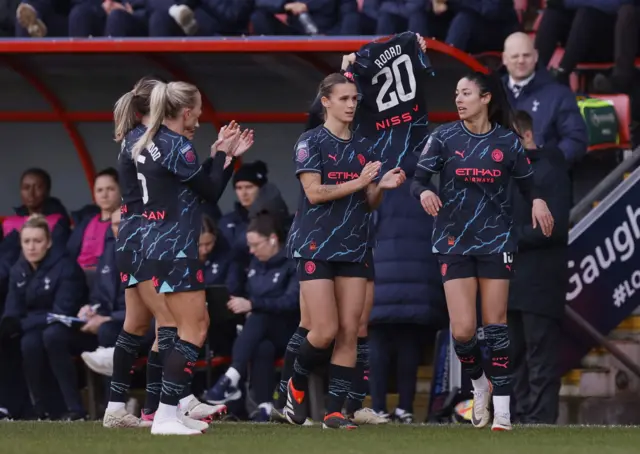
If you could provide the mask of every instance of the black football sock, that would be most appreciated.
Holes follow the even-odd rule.
[[[140,346],[142,342],[142,336],[133,335],[122,330],[117,339],[114,351],[113,362],[113,372],[110,386],[109,401],[126,403],[131,382],[132,368],[137,357]]]

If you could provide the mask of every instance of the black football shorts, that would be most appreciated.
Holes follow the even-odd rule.
[[[437,254],[443,283],[451,280],[474,277],[476,278],[497,279],[511,280],[514,270],[514,253],[496,253],[498,254],[473,255]]]
[[[297,264],[297,274],[300,282],[307,281],[324,279],[333,280],[337,277],[354,277],[367,279],[369,274],[368,269],[364,262],[342,262],[314,260],[299,258]]]

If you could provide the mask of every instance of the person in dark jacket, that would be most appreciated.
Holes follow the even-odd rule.
[[[377,25],[375,34],[380,35],[391,35],[406,31],[410,31],[425,36],[429,36],[427,22],[427,0],[405,0],[401,1],[391,0],[379,0],[378,5]],[[368,5],[367,9],[371,9],[373,5]]]
[[[256,0],[162,0],[154,3],[150,19],[150,30],[151,36],[230,36],[248,33],[249,21]]]
[[[299,324],[299,283],[297,278],[295,261],[287,258],[284,248],[285,235],[282,227],[274,217],[267,213],[261,213],[252,220],[247,231],[247,241],[253,256],[247,275],[246,298],[232,296],[227,305],[230,311],[236,314],[248,314],[243,329],[234,343],[232,365],[227,371],[207,393],[206,399],[212,403],[218,404],[239,400],[243,394],[240,390],[241,380],[245,377],[248,364],[252,363],[252,383],[256,402],[259,402],[259,411],[252,417],[256,421],[268,421],[273,406],[271,399],[275,385],[274,380],[273,357],[265,362],[259,360],[260,352],[275,352],[277,358],[283,355],[289,339]],[[267,365],[268,370],[258,370],[254,367],[256,363]],[[265,341],[273,345],[273,350],[260,347]]]
[[[434,337],[437,330],[447,327],[448,319],[444,293],[437,259],[432,253],[431,238],[433,219],[414,203],[409,186],[405,185],[394,191],[388,191],[376,213],[375,232],[377,243],[374,253],[375,282],[374,305],[370,316],[369,335],[370,364],[369,385],[373,410],[378,414],[389,418],[386,398],[392,358],[397,358],[396,373],[399,404],[390,418],[403,423],[413,423],[413,401],[415,396],[417,372],[428,340]],[[417,162],[416,156],[409,155],[402,164],[408,179],[413,176]]]
[[[539,228],[535,230],[531,224],[531,204],[524,199],[518,191],[514,198],[514,219],[517,225],[518,251],[515,262],[516,271],[510,285],[508,309],[508,323],[514,356],[514,415],[520,423],[545,424],[555,424],[558,416],[559,394],[561,379],[557,371],[558,349],[569,275],[567,267],[568,253],[569,214],[571,206],[571,187],[566,164],[562,152],[555,146],[537,147],[534,140],[532,118],[525,112],[519,111],[515,121],[534,171],[534,184],[544,192],[546,201],[555,221],[555,226],[551,237],[545,237]]]
[[[95,268],[104,250],[106,234],[110,230],[112,213],[119,209],[121,199],[117,171],[111,167],[97,173],[94,183],[94,196],[97,207],[92,205],[87,206],[78,212],[74,213],[75,227],[67,245],[69,255],[77,259],[79,265],[84,269]]]
[[[233,259],[231,248],[225,237],[219,233],[215,222],[211,217],[204,215],[202,228],[199,240],[199,251],[200,259],[204,264],[204,278],[206,286],[225,286],[230,295],[242,295],[244,291],[244,284],[246,272],[242,265]],[[234,341],[237,335],[237,325],[242,322],[239,316],[235,316],[226,309],[226,301],[211,301],[206,301],[211,308],[210,313],[211,317],[208,340],[211,349],[216,356],[231,356]]]
[[[504,44],[503,61],[508,73],[502,79],[506,90],[508,99],[513,109],[526,111],[532,116],[534,124],[534,141],[540,147],[555,146],[562,150],[569,166],[573,166],[586,155],[588,144],[588,137],[585,123],[579,111],[575,96],[569,88],[555,81],[544,68],[535,69],[538,62],[538,55],[529,36],[523,33],[515,33],[508,37]]]
[[[255,9],[251,17],[251,21],[255,35],[293,35],[310,34],[339,35],[355,35],[359,33],[359,19],[358,8],[356,0],[305,0],[301,1],[275,0],[256,0]],[[282,23],[275,15],[287,13],[287,23]],[[309,28],[308,21],[312,22],[313,26]]]
[[[22,205],[15,209],[15,215],[6,217],[2,224],[4,238],[0,245],[0,313],[2,312],[5,298],[8,288],[10,269],[18,259],[21,249],[19,232],[29,216],[33,214],[42,214],[46,218],[49,228],[52,233],[52,241],[54,245],[64,247],[70,235],[70,220],[66,209],[58,199],[51,196],[51,177],[45,170],[38,168],[30,168],[23,172],[20,181],[20,192]]]
[[[234,210],[222,216],[218,224],[218,228],[231,246],[233,253],[234,260],[246,269],[251,259],[246,241],[246,231],[249,221],[249,210],[252,205],[258,196],[260,189],[268,182],[267,175],[268,170],[266,164],[261,161],[255,161],[241,166],[233,175],[233,183],[238,201],[235,203]]]
[[[564,53],[557,67],[551,70],[558,81],[568,86],[570,75],[580,62],[608,62],[613,60],[614,38],[617,14],[621,7],[628,5],[632,6],[635,0],[550,0],[543,14],[536,37],[536,47],[539,51],[541,63],[547,67],[559,43],[564,46]],[[625,42],[634,42],[631,49],[637,49],[638,36],[625,36]],[[630,15],[634,15],[632,7]],[[634,52],[630,58],[636,57]]]
[[[6,307],[4,318],[18,320],[22,334],[21,345],[24,371],[36,411],[42,417],[50,410],[45,406],[48,396],[47,385],[51,378],[47,371],[49,367],[63,396],[67,413],[64,419],[73,420],[84,419],[86,415],[78,388],[77,375],[73,361],[73,355],[91,347],[96,340],[59,321],[49,321],[49,314],[75,317],[86,297],[86,287],[84,273],[74,260],[66,255],[63,247],[52,247],[51,236],[46,219],[40,215],[33,215],[21,229],[22,256],[12,268]]]
[[[434,6],[434,11],[440,14],[450,11],[455,14],[449,28],[445,42],[468,53],[477,53],[500,50],[504,39],[512,33],[520,29],[518,20],[512,0],[436,0],[436,4],[440,5],[439,9]]]
[[[147,36],[147,23],[146,0],[73,0],[69,16],[69,36],[83,38],[91,36],[124,37],[138,37]]]

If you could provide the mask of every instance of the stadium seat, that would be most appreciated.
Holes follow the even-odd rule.
[[[631,117],[631,104],[629,96],[622,94],[605,95],[597,94],[590,94],[589,97],[607,100],[613,102],[619,124],[619,143],[605,144],[590,146],[588,150],[589,152],[602,150],[617,149],[627,150],[632,148],[631,143],[631,135],[630,131]]]
[[[496,51],[489,51],[476,54],[472,56],[477,60],[483,65],[490,69],[491,71],[495,71],[499,70],[502,66],[502,52]]]

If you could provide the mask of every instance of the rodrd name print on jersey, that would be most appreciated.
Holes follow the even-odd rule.
[[[378,58],[373,61],[380,69],[393,58],[402,55],[402,47],[398,44],[396,44],[383,51]]]

